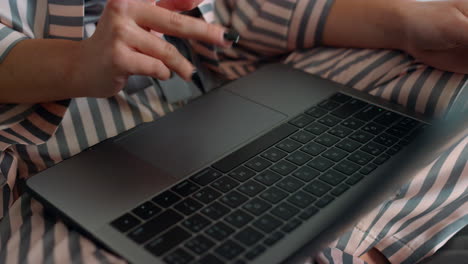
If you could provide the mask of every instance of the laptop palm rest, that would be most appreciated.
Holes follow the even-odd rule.
[[[124,211],[132,208],[137,204],[174,184],[181,179],[211,163],[262,133],[267,131],[286,118],[285,115],[228,92],[219,90],[195,101],[183,108],[141,128],[137,128],[112,142],[111,140],[98,145],[37,175],[27,182],[30,190],[46,201],[89,230],[94,230],[107,223]]]

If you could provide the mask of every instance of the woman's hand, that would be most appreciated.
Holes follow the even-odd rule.
[[[444,70],[468,74],[468,0],[434,0],[430,1],[416,0],[400,0],[400,9],[403,25],[405,41],[402,41],[402,49],[409,53],[417,59],[427,64],[435,67]]]
[[[115,94],[123,88],[130,75],[145,75],[160,79],[169,79],[172,70],[185,79],[190,81],[194,68],[190,62],[178,52],[175,47],[150,32],[151,30],[162,33],[188,39],[194,39],[221,46],[228,47],[231,43],[223,38],[225,31],[223,27],[206,23],[201,20],[186,16],[167,10],[166,8],[178,10],[193,8],[202,1],[196,0],[170,0],[162,1],[156,6],[145,0],[109,0],[94,35],[90,38],[82,42],[79,61],[76,65],[73,83],[79,83],[81,93],[77,96],[96,97],[107,97]]]

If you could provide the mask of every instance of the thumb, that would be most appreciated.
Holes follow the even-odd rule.
[[[161,0],[157,2],[158,7],[159,6],[173,11],[186,11],[191,10],[198,6],[204,0]]]

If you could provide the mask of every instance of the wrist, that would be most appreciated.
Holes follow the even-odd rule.
[[[325,45],[341,47],[366,48],[383,49],[404,49],[406,45],[406,36],[404,23],[404,3],[410,0],[394,0],[390,1],[386,0],[336,0],[331,10],[325,27],[323,39]]]

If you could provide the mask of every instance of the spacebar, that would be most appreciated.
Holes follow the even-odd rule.
[[[212,165],[216,169],[224,173],[228,172],[244,162],[250,159],[261,152],[298,130],[297,128],[293,126],[286,123],[276,128],[245,146]]]

